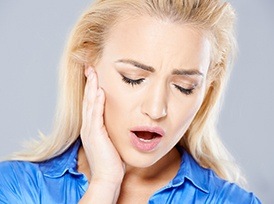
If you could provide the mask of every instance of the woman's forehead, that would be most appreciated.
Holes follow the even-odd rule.
[[[210,44],[205,34],[199,30],[186,24],[180,24],[162,20],[148,16],[140,17],[139,18],[123,20],[110,29],[107,40],[105,41],[104,54],[108,54],[117,59],[124,58],[139,60],[152,66],[171,65],[174,67],[182,66],[189,67],[199,67],[203,65],[209,64],[210,54]]]

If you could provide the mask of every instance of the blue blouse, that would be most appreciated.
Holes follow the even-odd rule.
[[[86,177],[81,173],[77,172],[77,154],[78,150],[81,145],[81,141],[77,140],[70,148],[61,155],[47,161],[35,163],[23,161],[6,161],[0,163],[0,203],[9,204],[37,204],[41,203],[48,204],[76,204],[84,194],[88,187],[88,182]],[[192,203],[219,203],[256,204],[261,202],[251,193],[247,192],[235,184],[226,181],[219,178],[212,170],[203,168],[185,151],[182,153],[182,160],[180,168],[176,176],[165,186],[153,194],[149,200],[148,204],[176,204],[181,203],[185,204]]]

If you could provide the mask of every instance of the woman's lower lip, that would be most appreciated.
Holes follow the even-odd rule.
[[[150,140],[145,140],[137,137],[135,133],[131,132],[130,131],[130,136],[132,145],[138,150],[144,152],[150,152],[154,150],[158,145],[160,142],[162,137],[156,137]]]

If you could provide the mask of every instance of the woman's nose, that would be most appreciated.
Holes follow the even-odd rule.
[[[167,102],[168,98],[166,89],[163,85],[163,88],[156,85],[148,89],[146,96],[145,96],[141,107],[142,113],[148,116],[152,119],[154,120],[158,120],[167,116]]]

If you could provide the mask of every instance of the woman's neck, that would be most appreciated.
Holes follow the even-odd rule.
[[[162,158],[154,164],[153,165],[146,168],[138,168],[127,165],[126,166],[126,177],[135,177],[139,179],[140,180],[146,180],[150,181],[154,180],[165,179],[165,178],[169,180],[173,178],[176,174],[180,166],[181,160],[181,156],[177,149],[175,147]]]
[[[163,182],[167,182],[173,178],[174,178],[177,173],[180,166],[181,160],[181,156],[175,146],[173,149],[162,158],[154,164],[152,166],[145,168],[138,168],[127,165],[126,166],[126,173],[124,178],[124,182],[131,181],[135,183],[146,183],[148,182],[153,183],[162,181]],[[89,165],[83,148],[84,147],[80,147],[78,153],[78,172],[79,172],[83,173],[87,178],[89,182],[91,178]]]

